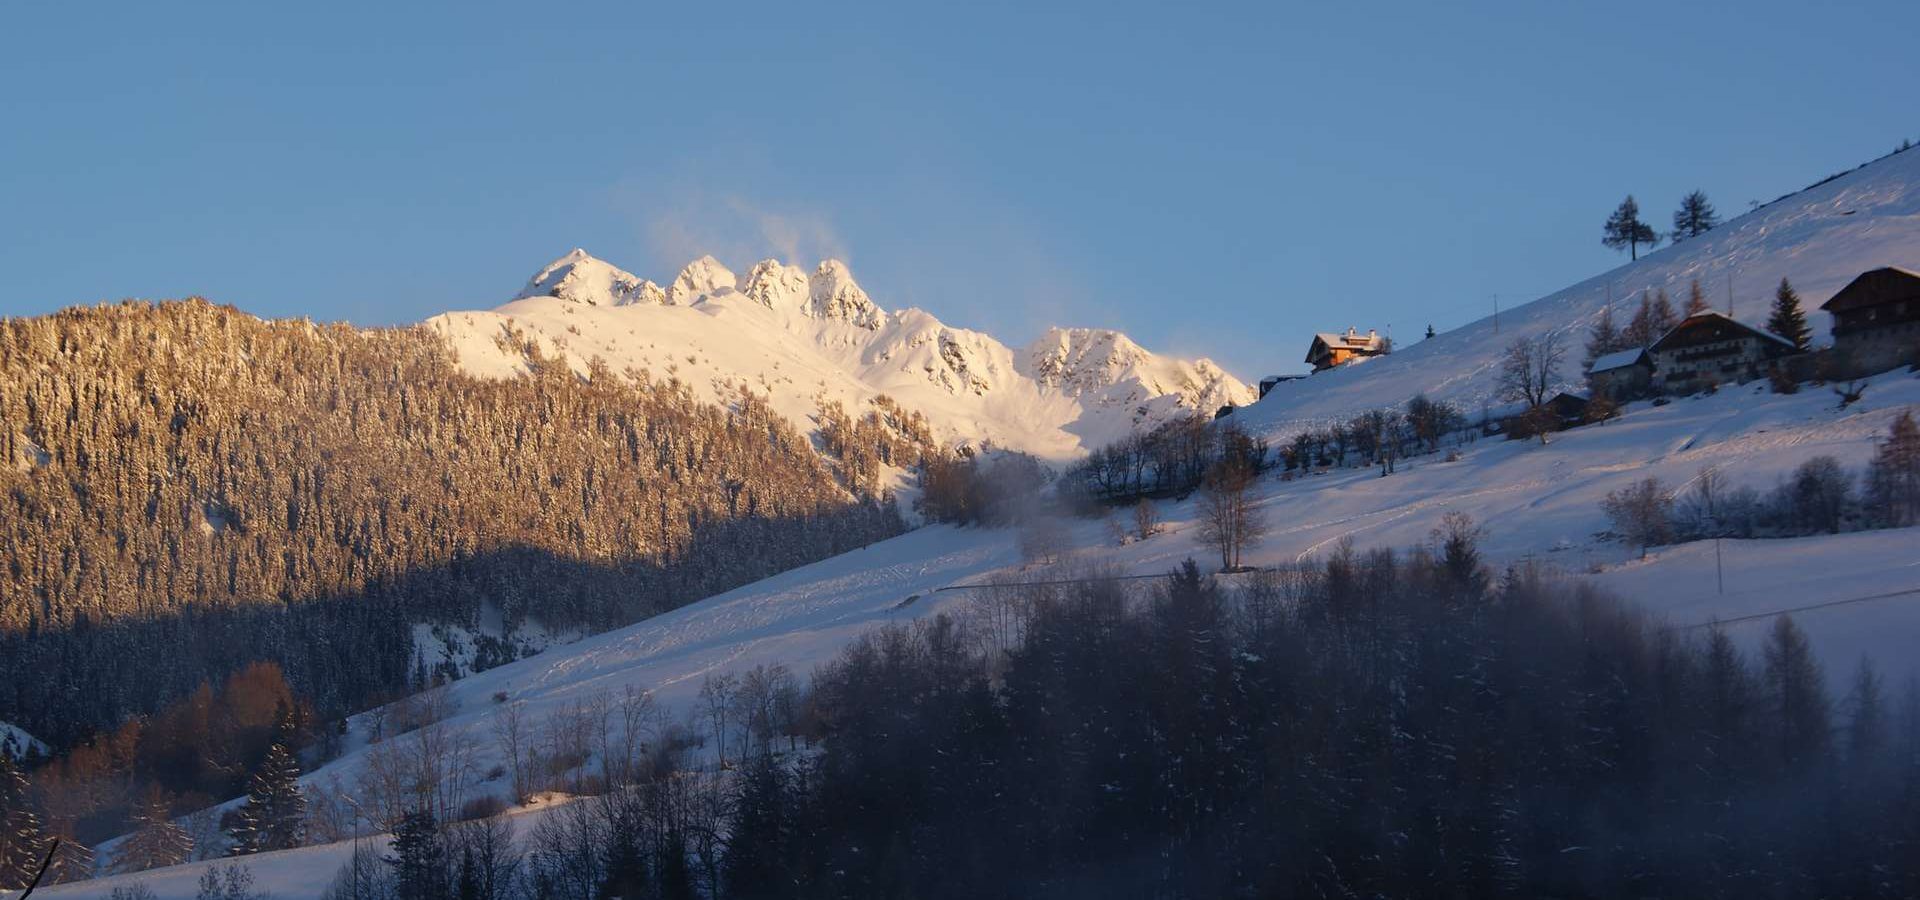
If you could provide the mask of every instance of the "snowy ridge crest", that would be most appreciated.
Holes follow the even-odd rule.
[[[987,334],[947,325],[922,309],[886,310],[867,293],[844,260],[826,259],[809,269],[772,258],[755,262],[742,277],[710,255],[688,263],[664,288],[577,249],[541,269],[513,301],[491,312],[448,313],[427,322],[448,337],[462,366],[475,374],[509,378],[528,371],[524,338],[537,340],[541,351],[582,371],[597,357],[617,372],[632,371],[678,380],[718,403],[745,388],[768,397],[773,406],[802,428],[811,431],[822,401],[835,401],[856,414],[882,395],[927,416],[937,436],[954,444],[993,444],[1061,461],[1175,416],[1252,402],[1247,386],[1206,359],[1184,360],[1155,354],[1115,330],[1057,328],[1018,351]]]

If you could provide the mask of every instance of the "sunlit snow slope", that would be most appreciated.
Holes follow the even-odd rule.
[[[1665,288],[1678,305],[1696,277],[1715,307],[1724,310],[1731,278],[1736,319],[1764,324],[1774,290],[1783,276],[1791,280],[1804,300],[1819,342],[1829,319],[1815,308],[1859,273],[1888,264],[1920,269],[1920,152],[1906,150],[1731,219],[1705,235],[1646,254],[1638,260],[1516,308],[1470,324],[1421,342],[1405,344],[1392,354],[1278,385],[1254,407],[1235,414],[1239,423],[1278,436],[1301,427],[1350,417],[1370,408],[1401,405],[1417,392],[1456,403],[1472,414],[1495,397],[1497,366],[1507,345],[1517,337],[1560,332],[1569,354],[1560,374],[1568,388],[1579,386],[1584,335],[1611,299],[1616,322],[1626,324],[1643,291]]]
[[[948,326],[921,309],[886,312],[865,293],[842,262],[827,259],[811,271],[766,259],[740,277],[709,256],[689,264],[665,289],[576,249],[541,270],[515,300],[491,312],[452,312],[427,323],[450,338],[461,365],[476,374],[506,378],[527,370],[529,342],[583,372],[597,356],[616,373],[643,371],[655,379],[676,378],[705,398],[723,402],[743,388],[770,398],[773,407],[807,431],[823,400],[836,400],[857,416],[875,396],[885,395],[927,416],[938,438],[950,443],[993,444],[1060,461],[1187,410],[1211,413],[1222,405],[1251,402],[1247,386],[1206,359],[1185,361],[1151,353],[1118,332],[1096,329],[1052,329],[1025,349],[1011,349],[987,334]]]

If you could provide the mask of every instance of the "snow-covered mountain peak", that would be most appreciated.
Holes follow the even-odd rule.
[[[822,319],[840,319],[870,330],[878,328],[884,314],[855,281],[847,264],[836,259],[828,259],[821,262],[809,279],[810,293],[809,314]]]
[[[737,290],[737,280],[735,274],[711,255],[705,255],[688,264],[678,275],[666,292],[666,302],[672,305],[687,306],[707,297],[731,293]]]
[[[1052,328],[1029,345],[1020,357],[1021,372],[1042,386],[1103,405],[1135,404],[1150,398],[1166,396],[1178,397],[1182,405],[1206,411],[1227,405],[1240,405],[1253,401],[1248,387],[1205,358],[1190,361],[1159,356],[1138,345],[1123,333],[1108,329]]]
[[[775,259],[769,258],[756,263],[749,271],[741,287],[741,293],[758,303],[771,309],[804,311],[810,299],[810,280],[806,270],[798,266],[784,264]]]
[[[541,268],[514,299],[549,297],[594,306],[621,306],[637,304],[656,304],[665,302],[665,295],[659,286],[599,259],[578,247]]]
[[[858,416],[882,395],[926,417],[937,439],[954,444],[995,445],[1062,462],[1170,417],[1251,401],[1246,386],[1211,364],[1155,355],[1115,330],[1057,328],[1027,350],[1012,349],[989,334],[948,325],[922,309],[888,312],[861,287],[844,261],[829,258],[810,269],[774,259],[760,260],[739,276],[709,255],[686,265],[665,291],[577,250],[548,267],[520,300],[490,312],[455,312],[433,318],[428,325],[447,335],[463,369],[487,377],[516,377],[533,369],[529,346],[584,373],[596,357],[616,372],[644,372],[654,379],[675,379],[708,401],[725,403],[743,388],[765,396],[778,412],[804,431],[817,427],[823,404],[831,402]],[[546,301],[550,297],[581,300],[578,304]]]

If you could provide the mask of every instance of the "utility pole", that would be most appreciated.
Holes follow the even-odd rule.
[[[1493,315],[1494,327],[1496,335],[1500,333],[1499,318],[1499,298],[1497,293],[1492,294],[1493,304]]]
[[[1722,538],[1716,535],[1715,542],[1717,593],[1724,595],[1724,574],[1722,558]]]
[[[1734,297],[1733,272],[1730,270],[1727,277],[1727,293],[1728,299],[1727,314],[1731,319],[1734,314]]]

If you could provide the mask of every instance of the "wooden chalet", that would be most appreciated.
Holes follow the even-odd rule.
[[[1317,372],[1339,366],[1358,359],[1390,353],[1390,342],[1371,328],[1364,336],[1351,327],[1344,334],[1334,333],[1317,333],[1304,360]]]
[[[1903,268],[1888,266],[1862,273],[1820,307],[1833,316],[1832,333],[1835,351],[1844,356],[1853,367],[1863,372],[1877,372],[1920,362],[1920,274]]]
[[[1764,376],[1773,361],[1796,352],[1792,342],[1741,322],[1717,311],[1704,311],[1687,317],[1647,349],[1652,364],[1654,389],[1673,394],[1690,393],[1720,384],[1745,382]]]

